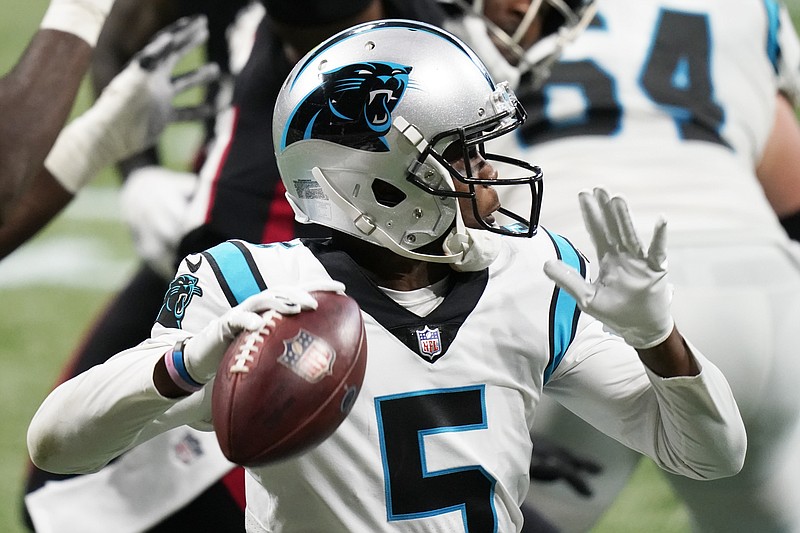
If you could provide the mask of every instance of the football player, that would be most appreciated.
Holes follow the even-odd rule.
[[[729,378],[748,430],[749,444],[744,470],[736,477],[704,483],[669,475],[670,482],[687,507],[697,531],[800,531],[800,437],[798,433],[800,362],[796,356],[796,324],[800,314],[800,269],[795,245],[787,236],[800,240],[800,130],[794,114],[800,80],[800,44],[784,6],[773,0],[605,0],[590,27],[567,48],[540,90],[536,80],[523,76],[515,89],[531,116],[513,140],[501,148],[542,165],[547,175],[547,198],[541,215],[544,225],[571,236],[578,247],[590,251],[589,235],[581,230],[573,197],[579,190],[602,183],[636,202],[639,228],[646,233],[660,214],[670,222],[670,270],[676,290],[673,308],[678,325]],[[600,475],[586,478],[593,491],[591,498],[579,497],[560,483],[534,483],[528,501],[566,532],[586,532],[603,515],[635,469],[639,457],[546,399],[533,427],[580,456],[590,458],[604,467]],[[509,194],[502,201],[513,206],[514,200]]]
[[[201,174],[204,194],[198,195],[190,211],[185,203],[197,181],[190,175],[160,166],[154,149],[122,163],[124,178],[122,204],[144,264],[99,321],[68,364],[67,376],[80,372],[146,336],[150,323],[148,316],[157,312],[173,270],[175,250],[184,231],[182,218],[188,211],[203,214],[215,203],[216,194],[232,195],[231,200],[209,212],[209,218],[187,236],[182,247],[186,253],[240,234],[255,239],[268,230],[270,238],[287,239],[296,234],[313,235],[321,232],[293,222],[290,211],[269,200],[272,191],[283,186],[277,181],[273,155],[249,139],[269,135],[269,121],[240,119],[230,128],[231,111],[224,111],[210,161]],[[46,524],[72,524],[74,531],[83,531],[89,523],[117,530],[124,523],[133,530],[157,523],[167,531],[179,522],[185,526],[192,520],[221,531],[230,523],[237,528],[236,505],[243,505],[239,491],[241,471],[234,469],[222,477],[229,465],[216,453],[214,440],[188,430],[171,433],[114,463],[110,469],[121,473],[151,450],[150,463],[163,473],[170,466],[182,482],[172,486],[170,498],[136,506],[130,514],[129,499],[142,499],[134,477],[106,472],[84,479],[70,479],[32,468],[27,480],[24,513],[31,528],[30,514],[39,531],[48,531]],[[130,53],[142,45],[151,33],[175,17],[199,11],[210,17],[207,55],[222,64],[222,71],[238,74],[254,42],[250,31],[265,9],[259,5],[251,5],[237,16],[235,25],[226,31],[232,46],[232,64],[226,70],[227,46],[220,37],[240,6],[167,0],[118,0],[100,37],[93,79],[98,90],[126,62]],[[318,31],[309,25],[310,16],[319,6],[313,1],[299,11],[294,3],[266,1],[271,15],[259,25],[251,64],[239,81],[235,104],[237,114],[244,117],[267,115],[277,92],[275,70],[288,72],[289,64],[333,29],[328,25]],[[361,17],[403,16],[441,24],[446,15],[433,3],[421,1],[399,3],[371,1],[336,7],[326,2],[328,12],[340,17],[362,9]],[[18,210],[21,220],[18,225],[0,229],[0,252],[8,253],[33,231],[18,234],[33,212],[45,213],[26,227],[37,230],[72,197],[31,192],[29,196],[37,201],[30,209]],[[566,479],[583,491],[586,484],[571,463],[586,464],[580,459],[561,452],[548,455],[547,465],[532,471],[532,476]],[[186,448],[185,441],[192,441],[193,461],[202,456],[209,476],[202,480],[183,475],[185,456],[176,452]],[[259,191],[256,196],[277,208],[242,210],[242,191]],[[574,25],[575,16],[563,17],[555,10],[547,18],[546,33],[555,33],[560,24]],[[529,508],[525,523],[545,532],[548,526]],[[447,17],[459,17],[463,8],[444,2]],[[554,465],[551,458],[565,458]],[[542,32],[537,20],[534,30]],[[262,181],[266,174],[274,181]],[[104,505],[93,505],[101,498]]]
[[[114,0],[52,0],[35,35],[13,69],[0,79],[0,109],[3,119],[0,123],[0,224],[12,202],[40,170],[45,157],[68,117],[82,79],[88,68],[93,48]]]
[[[721,372],[679,333],[670,314],[670,286],[666,278],[665,224],[660,222],[646,251],[633,231],[625,202],[602,189],[581,193],[580,204],[600,259],[598,279],[588,282],[586,260],[566,239],[537,225],[542,197],[542,170],[522,161],[485,152],[484,142],[516,132],[526,115],[508,84],[495,83],[477,56],[455,37],[424,23],[390,20],[359,25],[323,42],[295,66],[277,96],[272,138],[287,198],[298,220],[328,226],[334,237],[261,244],[230,240],[183,260],[174,283],[175,290],[193,280],[179,315],[166,307],[154,325],[150,338],[58,386],[43,403],[29,427],[28,442],[33,461],[44,469],[68,473],[98,470],[120,454],[171,428],[189,424],[210,429],[210,390],[223,351],[238,331],[258,329],[265,321],[261,311],[289,314],[316,307],[311,290],[346,290],[361,306],[367,330],[370,366],[352,412],[331,438],[304,455],[247,471],[247,531],[520,531],[532,446],[529,430],[544,390],[611,436],[651,458],[668,471],[702,480],[735,475],[743,460],[747,439],[731,392]],[[532,202],[517,213],[499,203],[497,188],[524,187]],[[499,175],[499,168],[518,172]]]

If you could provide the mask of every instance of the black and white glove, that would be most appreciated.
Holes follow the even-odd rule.
[[[599,272],[596,280],[589,284],[575,269],[558,260],[548,261],[544,267],[545,274],[574,297],[580,309],[598,319],[618,334],[630,345],[638,349],[652,348],[665,340],[673,330],[674,323],[670,310],[672,287],[667,280],[666,255],[666,222],[662,219],[657,222],[650,246],[646,254],[634,229],[626,202],[620,197],[611,197],[603,188],[596,188],[591,192],[580,192],[579,200],[586,227],[595,246],[599,263]]]
[[[168,124],[178,121],[196,120],[211,116],[216,111],[207,104],[182,108],[174,107],[173,98],[191,88],[206,85],[219,77],[219,67],[215,64],[205,64],[190,72],[175,77],[171,74],[177,63],[191,51],[208,39],[207,19],[203,16],[182,18],[157,34],[150,43],[133,58],[127,67],[114,78],[92,107],[72,122],[61,132],[45,162],[46,169],[70,192],[75,193],[103,168],[131,156],[155,145],[159,137]]]
[[[313,310],[317,308],[317,301],[309,292],[314,291],[327,291],[343,293],[345,286],[340,282],[329,280],[312,283],[297,287],[278,287],[265,290],[246,299],[241,303],[210,323],[196,335],[185,341],[182,355],[185,368],[192,380],[199,384],[205,384],[213,378],[227,347],[242,330],[255,331],[262,327],[270,318],[261,314],[268,310],[272,310],[283,315],[296,314],[304,310]]]
[[[531,460],[530,473],[531,479],[546,482],[564,480],[580,495],[588,497],[594,494],[587,478],[591,475],[596,475],[602,471],[602,467],[593,461],[575,455],[565,448],[557,445],[541,437],[534,437],[534,449]]]

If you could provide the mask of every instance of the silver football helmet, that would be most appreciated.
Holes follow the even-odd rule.
[[[277,99],[272,127],[278,167],[298,221],[316,223],[353,235],[411,258],[440,262],[457,262],[455,254],[424,254],[413,251],[449,233],[460,218],[457,197],[470,198],[476,214],[475,188],[487,182],[475,178],[469,169],[462,175],[442,155],[447,147],[457,142],[463,151],[478,150],[489,160],[524,169],[523,177],[502,177],[491,182],[491,186],[520,186],[528,189],[532,204],[524,216],[501,209],[506,226],[481,221],[487,230],[510,236],[532,236],[537,228],[541,195],[541,170],[524,162],[483,152],[484,142],[515,130],[525,119],[525,113],[507,84],[495,84],[480,60],[466,45],[445,31],[426,24],[403,20],[383,20],[355,26],[328,39],[303,58],[288,76]],[[454,179],[468,185],[468,192],[455,190]]]

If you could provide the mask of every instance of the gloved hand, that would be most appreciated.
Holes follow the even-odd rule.
[[[158,166],[145,166],[135,170],[128,175],[122,187],[120,197],[120,211],[132,234],[134,246],[139,256],[152,268],[166,279],[171,280],[175,273],[176,255],[179,242],[184,233],[183,218],[197,183],[198,178],[195,173],[181,172]]]
[[[75,193],[103,168],[153,146],[168,124],[175,121],[196,120],[210,116],[216,111],[206,104],[184,108],[175,108],[172,101],[174,97],[190,88],[207,84],[219,77],[219,67],[214,64],[207,64],[173,79],[172,72],[176,64],[193,49],[206,41],[208,37],[207,21],[204,16],[182,18],[157,34],[149,44],[133,58],[129,65],[115,77],[91,108],[71,123],[62,131],[45,162],[46,169],[69,191]]]
[[[553,481],[561,479],[567,482],[575,491],[584,496],[589,497],[593,493],[586,479],[587,475],[600,473],[602,469],[596,462],[573,455],[569,450],[552,443],[540,437],[534,437],[534,449],[531,460],[530,473],[531,479],[542,481]]]
[[[344,293],[344,284],[330,280],[316,282],[296,287],[277,287],[268,289],[249,297],[226,313],[210,323],[196,335],[185,342],[183,353],[183,361],[190,377],[199,383],[206,383],[213,378],[226,349],[240,331],[245,330],[254,331],[262,327],[269,318],[261,315],[264,311],[273,310],[283,315],[296,314],[304,310],[313,310],[317,308],[317,302],[309,292],[314,291],[327,291]]]
[[[667,281],[666,256],[666,221],[660,220],[656,225],[651,243],[646,254],[634,229],[626,202],[620,197],[611,197],[603,188],[595,188],[593,192],[580,192],[579,199],[585,223],[596,249],[599,262],[599,274],[594,282],[588,284],[578,272],[561,261],[551,260],[544,265],[545,274],[572,295],[580,309],[598,319],[618,334],[630,345],[638,349],[646,349],[658,345],[668,337],[675,325],[670,310],[672,287]]]

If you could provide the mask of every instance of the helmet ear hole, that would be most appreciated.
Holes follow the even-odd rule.
[[[391,208],[396,206],[405,200],[407,196],[404,192],[389,182],[377,178],[373,180],[371,188],[374,196],[376,200],[380,205]]]

